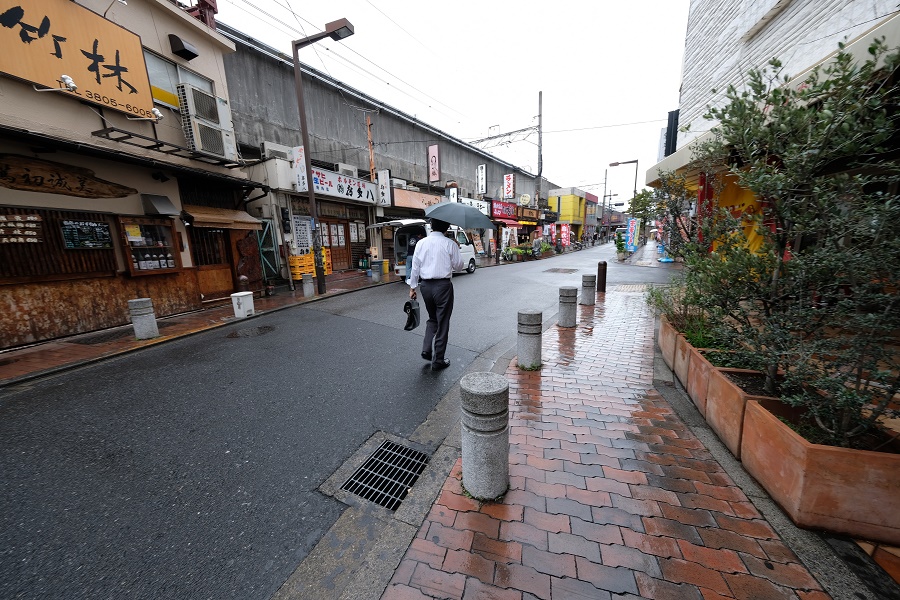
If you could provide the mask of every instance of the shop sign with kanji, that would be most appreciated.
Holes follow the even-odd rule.
[[[513,199],[516,197],[515,192],[515,174],[504,174],[503,193],[503,199]]]
[[[54,0],[0,0],[0,72],[52,89],[65,89],[61,81],[63,73],[72,78],[78,89],[64,93],[82,100],[138,117],[152,118],[153,99],[140,37],[77,3]]]
[[[312,182],[315,193],[324,195],[367,204],[375,204],[379,193],[377,184],[325,170],[312,168]]]

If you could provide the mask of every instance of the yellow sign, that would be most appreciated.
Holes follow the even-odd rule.
[[[46,87],[65,89],[61,75],[67,75],[78,88],[73,91],[62,92],[99,105],[140,117],[152,118],[153,102],[140,37],[74,2],[61,0],[0,0],[0,72]]]

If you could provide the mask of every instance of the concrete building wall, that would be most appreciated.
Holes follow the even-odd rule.
[[[350,164],[367,173],[369,166],[366,114],[371,118],[376,170],[389,169],[392,176],[427,190],[427,146],[437,143],[440,148],[442,180],[433,187],[440,192],[448,181],[456,181],[464,197],[476,197],[476,166],[486,164],[488,197],[500,197],[504,174],[516,172],[517,194],[534,195],[535,179],[533,175],[495,158],[366,95],[341,85],[324,74],[305,66],[304,88],[312,149],[311,158],[315,161]],[[300,130],[291,57],[282,54],[223,25],[219,29],[234,39],[238,51],[225,57],[225,69],[229,84],[236,137],[248,159],[264,140],[292,147],[300,144]],[[545,180],[542,187],[544,197],[556,185]]]
[[[837,50],[837,42],[853,40],[875,26],[898,9],[895,0],[691,0],[684,54],[683,78],[680,102],[680,126],[690,125],[689,132],[679,132],[677,146],[681,147],[715,125],[701,118],[708,106],[723,103],[723,92],[729,84],[741,89],[748,69],[763,67],[773,56],[781,59],[786,74],[795,75],[809,68]]]

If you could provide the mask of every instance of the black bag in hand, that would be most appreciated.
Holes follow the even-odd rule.
[[[407,321],[404,330],[411,331],[418,327],[420,323],[419,303],[415,300],[409,300],[404,305],[403,311],[407,314]]]

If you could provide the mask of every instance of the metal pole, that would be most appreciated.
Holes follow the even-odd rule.
[[[320,224],[318,220],[317,209],[311,169],[311,148],[309,139],[307,118],[302,83],[302,75],[298,56],[299,44],[293,43],[293,53],[295,76],[295,85],[301,129],[308,194],[312,224],[314,262],[318,293],[323,296],[326,292],[325,277],[321,243],[319,232]]]

